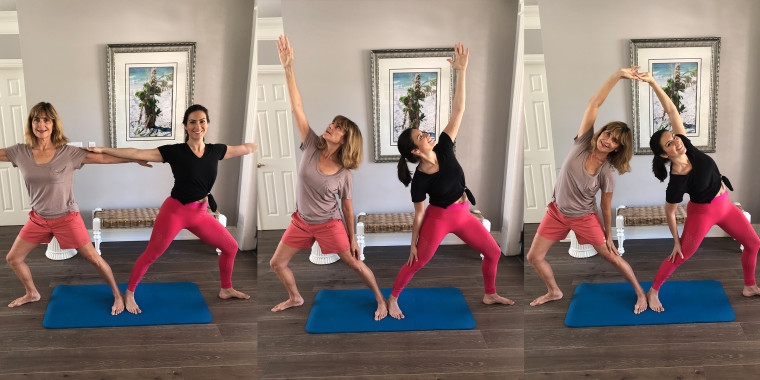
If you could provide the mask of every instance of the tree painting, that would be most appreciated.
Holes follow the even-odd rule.
[[[432,138],[436,139],[436,132],[437,92],[438,72],[393,72],[393,143],[396,143],[399,135],[405,128],[416,128],[431,134]]]
[[[129,87],[129,138],[154,137],[172,137],[172,119],[174,67],[129,67],[129,76],[130,80]]]
[[[673,102],[682,118],[683,123],[687,133],[696,133],[696,117],[698,114],[697,90],[698,92],[698,62],[670,62],[666,63],[652,63],[652,72],[656,81]],[[672,130],[669,119],[658,99],[653,95],[652,122],[653,132],[662,129]]]

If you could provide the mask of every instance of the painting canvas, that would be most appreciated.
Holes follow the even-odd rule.
[[[453,59],[454,48],[431,48],[421,49],[372,50],[371,57],[373,117],[374,137],[374,162],[390,162],[399,160],[398,146],[398,137],[402,131],[408,128],[417,128],[430,134],[433,139],[437,139],[448,121],[450,115],[454,81],[454,73],[447,59]]]
[[[128,96],[129,105],[128,126],[128,140],[131,141],[153,137],[165,137],[172,138],[176,132],[173,128],[172,122],[175,110],[175,98],[173,82],[176,69],[176,64],[158,66],[148,65],[127,65],[129,77]]]
[[[393,87],[391,103],[393,107],[393,128],[392,145],[396,147],[399,134],[406,128],[416,128],[431,135],[435,141],[436,137],[436,117],[439,97],[437,93],[438,89],[437,83],[440,76],[440,71],[419,71],[405,72],[401,70],[391,70]]]
[[[687,136],[696,147],[704,152],[715,152],[715,140],[717,125],[717,105],[720,38],[715,37],[701,38],[654,39],[638,40],[631,40],[631,64],[641,67],[640,71],[650,72],[655,80],[677,107],[685,128]],[[669,119],[653,90],[647,83],[632,81],[634,154],[651,154],[649,139],[652,134],[661,129],[672,130]]]

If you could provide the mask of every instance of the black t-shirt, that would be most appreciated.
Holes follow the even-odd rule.
[[[411,186],[412,201],[416,203],[426,200],[426,194],[430,194],[430,204],[440,207],[446,208],[458,200],[465,191],[466,186],[464,173],[455,156],[454,149],[454,144],[449,135],[445,132],[440,134],[438,144],[433,148],[438,160],[439,170],[435,173],[431,174],[427,174],[417,169],[414,174]],[[474,203],[474,199],[471,199],[471,203]]]
[[[673,204],[682,202],[684,193],[689,193],[691,202],[698,203],[710,203],[720,190],[722,177],[716,164],[711,157],[695,148],[687,137],[679,134],[678,136],[683,143],[686,150],[686,154],[692,165],[692,170],[685,175],[681,175],[670,173],[670,179],[666,191],[666,201]]]
[[[201,200],[208,195],[216,180],[218,162],[224,158],[228,146],[224,144],[206,144],[203,157],[197,157],[186,143],[180,143],[171,145],[163,145],[158,148],[165,162],[170,164],[175,181],[170,196],[185,204]]]

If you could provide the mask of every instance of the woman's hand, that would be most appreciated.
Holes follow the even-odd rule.
[[[103,152],[104,148],[102,147],[81,147],[81,149],[87,150],[87,151],[95,153],[105,153]]]
[[[455,45],[455,60],[447,59],[447,60],[452,66],[453,69],[457,71],[462,71],[466,70],[468,59],[469,51],[468,47],[466,50],[460,42]]]
[[[633,67],[626,68],[622,68],[618,70],[618,75],[623,78],[630,79],[638,79],[639,73],[637,72],[640,68],[640,66],[631,66]]]
[[[350,243],[350,251],[354,258],[358,260],[361,260],[361,250],[356,241],[352,240]]]
[[[153,167],[148,161],[142,160],[140,160],[135,161],[135,162],[142,166],[151,168]]]
[[[656,82],[652,75],[648,72],[643,72],[645,73],[638,73],[638,80],[651,84],[656,84]]]
[[[294,58],[293,50],[290,45],[287,36],[283,35],[280,35],[277,44],[280,62],[284,68],[288,68],[292,66]]]
[[[606,240],[605,244],[609,251],[610,252],[620,256],[620,254],[615,245],[613,240],[610,235],[610,237],[607,237]]]
[[[674,243],[674,247],[672,251],[672,252],[667,259],[667,261],[669,261],[673,263],[675,263],[676,259],[676,255],[678,254],[682,260],[684,258],[681,247],[680,243],[677,239]]]
[[[413,267],[414,263],[418,261],[417,253],[417,249],[416,246],[412,245],[410,249],[410,256],[408,260],[407,265],[411,267],[412,265]]]

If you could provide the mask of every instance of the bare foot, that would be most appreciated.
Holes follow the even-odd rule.
[[[515,302],[510,299],[498,295],[498,294],[494,293],[492,294],[485,294],[483,298],[483,303],[489,305],[493,304],[497,304],[514,305]]]
[[[125,307],[125,305],[123,297],[119,294],[117,294],[119,295],[114,297],[114,303],[112,307],[111,314],[112,315],[117,315],[124,311]]]
[[[284,310],[292,307],[296,307],[301,306],[304,302],[303,298],[299,297],[296,299],[289,299],[277,305],[271,309],[272,312],[276,312]]]
[[[382,300],[384,301],[378,302],[378,306],[374,316],[376,321],[382,320],[384,318],[388,315],[388,308],[385,301],[386,300]]]
[[[392,296],[390,296],[387,301],[387,303],[388,311],[391,316],[392,317],[396,319],[404,319],[404,316],[398,305],[397,298]]]
[[[749,297],[760,295],[760,289],[757,285],[754,285],[750,286],[744,286],[742,293],[744,296]]]
[[[221,288],[220,292],[219,293],[219,298],[224,299],[236,298],[241,299],[250,299],[250,296],[246,294],[236,290],[233,288]]]
[[[142,313],[136,302],[134,296],[134,292],[128,290],[125,292],[124,299],[125,306],[127,310],[127,311],[133,314],[138,314]]]
[[[647,298],[648,304],[650,309],[657,312],[661,312],[665,310],[664,309],[659,299],[658,293],[660,293],[658,291],[651,288],[650,288],[648,292],[647,293]],[[638,302],[637,305],[638,307]]]
[[[648,295],[641,295],[639,296],[638,297],[636,305],[635,303],[634,312],[635,314],[639,314],[647,309],[648,303],[647,299]]]
[[[39,293],[28,294],[28,293],[23,296],[16,299],[7,305],[9,306],[7,307],[15,307],[28,303],[39,301],[41,297]]]
[[[549,292],[546,294],[542,296],[537,298],[529,304],[532,306],[535,306],[543,304],[547,302],[558,300],[562,298],[563,297],[563,293],[559,290],[555,292]]]

